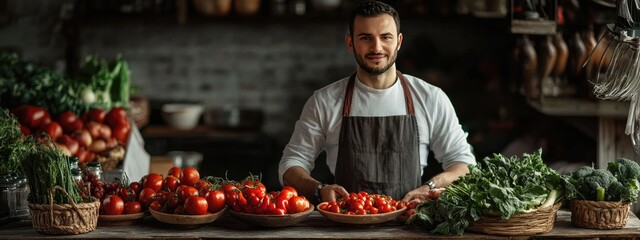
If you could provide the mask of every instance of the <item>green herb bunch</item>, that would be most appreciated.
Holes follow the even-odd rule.
[[[470,221],[476,221],[486,215],[496,215],[504,219],[508,219],[515,214],[529,212],[541,207],[549,207],[563,200],[567,180],[545,164],[542,159],[542,149],[530,154],[524,153],[520,159],[516,156],[508,158],[498,154],[485,158],[476,165],[469,165],[470,173],[462,177],[446,188],[438,200],[427,199],[416,208],[416,213],[406,223],[417,225],[425,230],[446,235],[455,234],[462,235]]]
[[[9,174],[22,175],[21,161],[24,158],[35,143],[33,138],[24,136],[21,132],[17,118],[7,110],[0,108],[0,175],[7,175]]]
[[[42,144],[37,144],[27,153],[22,162],[22,169],[27,179],[30,190],[28,202],[38,204],[49,204],[49,198],[50,190],[53,194],[53,202],[56,204],[68,204],[72,201],[62,192],[53,190],[53,186],[59,186],[67,192],[75,202],[81,202],[80,190],[73,180],[68,159],[69,158],[56,148],[49,138],[44,138]]]
[[[11,109],[20,105],[27,104],[43,107],[53,116],[57,116],[64,111],[71,111],[79,114],[85,112],[87,107],[80,97],[79,93],[73,82],[69,81],[62,75],[48,69],[23,60],[15,53],[0,52],[0,104],[5,108]]]

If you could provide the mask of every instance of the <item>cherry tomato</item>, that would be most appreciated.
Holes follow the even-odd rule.
[[[193,187],[189,186],[187,186],[182,188],[177,192],[180,199],[184,201],[185,201],[189,198],[195,196],[199,196],[199,191]]]
[[[173,166],[175,167],[171,167],[168,171],[167,176],[173,176],[177,178],[181,178],[180,177],[182,171],[181,168],[177,167]]]
[[[184,205],[185,208],[187,213],[193,215],[203,215],[207,213],[208,209],[208,205],[207,200],[203,197],[192,196],[188,198],[187,198]]]
[[[176,209],[182,205],[184,205],[183,204],[177,196],[175,196],[170,198],[166,201],[166,202],[164,206],[165,208],[165,212],[168,213],[174,213]]]
[[[162,206],[160,202],[156,200],[156,201],[151,202],[149,206],[149,208],[159,212],[163,212],[162,210]]]
[[[138,201],[146,207],[148,207],[155,199],[156,195],[156,191],[151,188],[144,188],[140,193],[138,197]]]
[[[195,168],[191,167],[187,167],[183,168],[180,176],[180,180],[182,184],[190,186],[194,186],[195,183],[199,180],[200,180],[200,175],[198,171]]]
[[[171,192],[175,192],[176,188],[180,185],[180,179],[174,176],[170,175],[166,177],[165,178],[162,183],[162,188]]]
[[[151,173],[149,174],[148,174],[146,179],[144,183],[144,187],[153,189],[154,191],[158,191],[162,189],[163,185],[163,180],[162,176],[156,173]]]
[[[294,197],[295,196],[298,196],[297,190],[294,187],[290,186],[284,186],[281,191],[285,191],[286,190],[292,193]]]
[[[101,206],[103,211],[105,215],[120,215],[123,213],[124,209],[124,204],[123,200],[119,197],[115,195],[108,195],[102,202]]]
[[[208,204],[208,211],[213,213],[217,212],[221,210],[225,207],[226,202],[225,201],[225,195],[223,191],[221,190],[213,190],[215,191],[210,191],[206,194],[205,198]]]
[[[127,202],[124,207],[124,214],[134,214],[142,212],[142,207],[140,203],[136,201],[130,201],[132,202]]]
[[[291,197],[288,201],[287,212],[291,214],[302,212],[308,209],[309,207],[309,202],[306,198],[299,196],[294,196],[296,197]]]
[[[138,182],[131,182],[129,186],[132,190],[133,189],[136,194],[136,195],[140,195],[139,194],[142,189],[142,185]]]

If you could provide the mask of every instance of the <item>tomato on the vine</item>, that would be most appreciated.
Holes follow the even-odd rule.
[[[165,177],[162,183],[162,188],[169,191],[174,192],[179,185],[180,185],[180,179],[172,175],[168,175],[170,176]]]
[[[199,180],[200,180],[200,175],[196,168],[190,167],[185,167],[184,169],[183,167],[180,177],[180,181],[183,185],[192,186]]]
[[[153,189],[154,191],[158,191],[162,189],[163,185],[163,179],[161,175],[156,173],[151,173],[146,176],[146,179],[144,183],[144,187]]]
[[[302,212],[308,209],[310,205],[309,201],[305,198],[301,196],[294,196],[296,197],[292,197],[288,200],[287,211],[289,214],[293,214],[297,213]]]
[[[217,212],[221,210],[225,207],[225,193],[221,190],[213,190],[215,191],[210,191],[206,194],[205,198],[208,204],[208,211],[213,213]]]
[[[185,186],[187,187],[180,188],[179,192],[177,192],[177,193],[181,200],[185,201],[189,198],[192,197],[196,196],[195,197],[199,196],[199,191],[193,187],[189,186]]]
[[[180,177],[182,170],[181,168],[174,166],[175,167],[171,167],[168,171],[167,176],[173,176],[177,178],[181,178]]]
[[[203,197],[192,196],[188,198],[187,198],[185,202],[184,207],[186,211],[188,214],[197,215],[203,215],[207,213],[208,209],[208,205],[207,200]]]
[[[140,203],[136,201],[129,201],[131,202],[127,202],[124,207],[124,214],[132,214],[141,213],[142,211],[142,207]]]
[[[124,209],[124,201],[119,197],[115,195],[108,195],[102,202],[101,206],[103,211],[105,215],[120,215],[123,213]]]

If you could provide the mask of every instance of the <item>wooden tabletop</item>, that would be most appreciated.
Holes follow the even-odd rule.
[[[640,237],[640,220],[632,213],[625,228],[616,230],[598,230],[578,228],[572,226],[570,222],[570,213],[565,210],[559,210],[553,231],[545,234],[533,236],[515,236],[510,237],[479,234],[467,232],[462,236],[446,236],[430,234],[412,226],[404,225],[396,221],[372,225],[347,225],[330,221],[316,211],[311,214],[307,219],[295,225],[281,228],[264,228],[256,227],[243,223],[228,214],[215,222],[190,229],[179,228],[159,222],[151,216],[146,217],[136,225],[126,226],[98,226],[96,230],[88,233],[77,235],[44,235],[34,231],[30,225],[14,226],[0,226],[0,239],[41,239],[45,238],[66,239],[76,238],[83,239],[223,239],[361,239],[498,239],[524,239],[537,238],[541,239],[556,238],[627,238],[631,239]]]

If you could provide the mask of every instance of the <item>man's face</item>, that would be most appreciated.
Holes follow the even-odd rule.
[[[402,34],[397,35],[397,28],[392,16],[385,14],[373,17],[367,17],[357,16],[354,21],[352,36],[347,36],[347,42],[349,49],[354,55],[359,66],[366,72],[373,75],[378,75],[383,73],[393,66],[396,60],[398,51],[400,48],[402,40]]]

